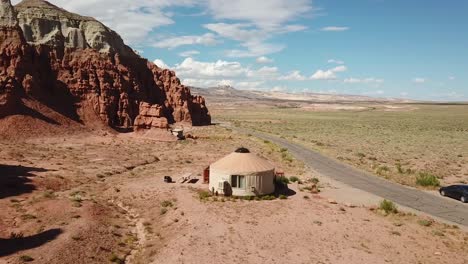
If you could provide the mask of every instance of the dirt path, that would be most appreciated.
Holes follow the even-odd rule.
[[[237,131],[244,133],[249,133],[255,136],[272,142],[286,148],[297,158],[302,161],[308,166],[315,169],[319,173],[332,179],[346,184],[350,186],[392,201],[404,206],[444,220],[462,225],[468,228],[468,205],[448,198],[439,197],[422,191],[397,184],[359,170],[335,160],[324,156],[319,153],[302,146],[274,136],[258,132],[241,130],[236,128]],[[228,126],[233,129],[230,125],[223,124],[223,126]]]

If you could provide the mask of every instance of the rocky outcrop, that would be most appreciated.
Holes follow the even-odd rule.
[[[190,89],[181,84],[174,72],[162,69],[136,54],[123,42],[119,35],[94,19],[70,13],[43,0],[25,0],[13,8],[8,0],[0,0],[0,115],[12,114],[23,97],[36,100],[72,119],[87,125],[91,125],[99,121],[116,128],[166,128],[171,123],[184,122],[196,125],[210,125],[211,119],[203,97],[191,95]]]

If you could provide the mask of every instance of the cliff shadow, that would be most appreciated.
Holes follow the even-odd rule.
[[[26,193],[30,193],[37,189],[32,183],[31,177],[35,177],[34,172],[45,172],[50,170],[39,168],[31,167],[8,165],[0,165],[0,199],[13,196],[20,195]]]
[[[0,257],[8,256],[17,252],[34,248],[39,247],[55,239],[62,233],[62,229],[51,229],[46,231],[45,231],[35,235],[27,237],[15,237],[7,239],[0,238]]]
[[[33,64],[31,71],[36,73],[36,82],[32,93],[32,97],[54,111],[79,123],[83,124],[83,123],[78,113],[77,100],[70,90],[66,83],[58,79],[58,71],[53,69],[52,66],[54,62],[51,58],[52,51],[50,47],[42,46],[39,49],[32,53],[31,63]],[[55,51],[58,58],[63,58],[64,54],[64,51],[59,49]]]
[[[77,110],[77,101],[75,97],[71,93],[67,85],[63,81],[56,80],[54,87],[51,92],[50,96],[45,98],[40,101],[53,110],[72,120],[77,122],[83,125],[83,122],[80,117]]]
[[[61,125],[60,123],[53,119],[48,117],[41,113],[35,110],[24,105],[22,105],[20,110],[20,114],[29,116],[46,122],[50,124],[57,125]]]

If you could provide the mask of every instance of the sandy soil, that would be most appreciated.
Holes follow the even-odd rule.
[[[346,202],[334,191],[341,187],[306,169],[301,163],[287,157],[272,144],[216,127],[205,127],[191,130],[200,139],[175,142],[159,142],[141,135],[127,134],[116,135],[111,133],[83,134],[65,137],[42,137],[20,141],[2,141],[0,155],[0,263],[22,263],[29,257],[34,259],[33,263],[152,263],[257,263],[262,262],[285,263],[468,263],[468,257],[464,253],[468,244],[468,235],[456,227],[438,223],[407,213],[385,216],[372,206],[379,199],[356,195],[359,199]],[[294,183],[289,185],[292,191],[288,199],[268,201],[248,201],[218,197],[199,200],[198,191],[207,187],[200,180],[202,169],[240,146],[244,146],[274,162],[290,176],[298,176],[303,180],[318,176],[322,193],[313,194],[304,189],[307,185]],[[197,183],[163,183],[164,176],[171,176],[175,180],[190,173]]]

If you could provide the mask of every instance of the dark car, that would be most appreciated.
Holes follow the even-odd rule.
[[[441,187],[439,191],[442,196],[445,196],[460,200],[461,202],[466,203],[468,202],[468,185],[451,185],[453,186]]]

